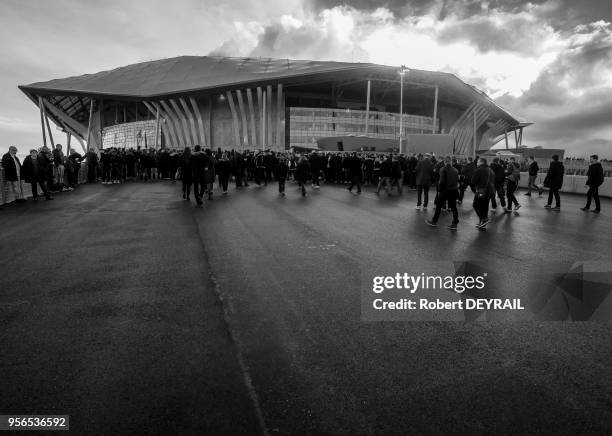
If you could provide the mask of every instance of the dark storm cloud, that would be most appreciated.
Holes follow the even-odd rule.
[[[371,11],[383,7],[391,11],[397,19],[424,15],[433,13],[437,19],[443,21],[451,15],[461,19],[468,19],[475,16],[485,17],[496,12],[515,13],[530,11],[537,18],[545,21],[556,29],[570,29],[579,24],[585,24],[600,20],[612,21],[612,2],[608,0],[491,0],[487,1],[475,0],[440,0],[436,1],[418,0],[385,0],[378,2],[366,0],[308,0],[310,6],[317,12],[337,6],[348,6],[358,10]],[[512,28],[506,28],[508,36],[515,34]]]
[[[308,4],[317,12],[339,6],[348,6],[358,10],[367,11],[372,11],[378,8],[385,8],[392,12],[398,18],[402,18],[408,16],[418,16],[423,15],[431,9],[433,2],[426,0],[385,0],[381,1],[357,0],[310,0]]]
[[[535,28],[532,22],[527,21],[521,17],[517,17],[503,23],[499,23],[486,19],[475,21],[456,21],[449,27],[443,29],[438,36],[438,41],[443,44],[451,43],[463,40],[477,47],[479,51],[485,53],[491,51],[503,51],[518,52],[527,54],[532,53],[541,40],[537,38],[534,38],[534,34],[538,34],[540,29]],[[508,32],[509,28],[513,29],[511,37]]]

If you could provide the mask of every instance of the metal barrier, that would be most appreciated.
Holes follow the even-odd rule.
[[[15,199],[12,192],[9,192],[9,188],[8,183],[5,183],[4,176],[4,170],[0,164],[0,205],[1,205],[13,202]],[[79,184],[86,183],[87,179],[87,163],[82,163],[79,171],[78,182]],[[32,197],[31,184],[26,182],[22,180],[22,191],[25,198]]]

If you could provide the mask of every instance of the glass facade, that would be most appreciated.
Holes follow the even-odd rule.
[[[290,107],[288,111],[289,125],[289,146],[317,148],[317,139],[324,137],[355,135],[365,135],[366,111],[362,110],[294,107]],[[399,139],[400,123],[400,115],[396,113],[370,111],[367,136],[372,138]],[[403,114],[403,136],[415,133],[432,133],[433,118],[431,117]],[[435,132],[440,131],[437,119]]]
[[[136,148],[139,146],[142,148],[154,148],[155,144],[155,120],[149,120],[147,121],[141,121],[119,124],[103,128],[102,133],[102,148],[109,148],[114,147],[119,148]],[[160,127],[158,139],[158,148],[162,147],[162,136]]]

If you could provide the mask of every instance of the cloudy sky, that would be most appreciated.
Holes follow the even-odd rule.
[[[596,152],[612,159],[612,0],[523,0],[457,1],[393,0],[377,3],[367,0],[183,0],[122,1],[62,0],[0,0],[0,152],[15,144],[22,152],[42,142],[38,110],[18,89],[16,85],[100,71],[137,62],[182,55],[221,54],[235,56],[285,57],[304,59],[370,62],[450,72],[485,91],[501,105],[524,119],[534,122],[524,133],[524,144],[566,148],[569,154],[580,156]]]

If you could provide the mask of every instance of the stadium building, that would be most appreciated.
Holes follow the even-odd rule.
[[[216,149],[264,149],[283,150],[293,148],[392,151],[412,152],[422,149],[466,155],[489,149],[498,142],[513,140],[512,148],[521,147],[523,127],[530,125],[496,105],[488,96],[451,74],[364,63],[331,62],[287,59],[182,56],[175,58],[139,63],[97,73],[30,84],[18,87],[40,108],[43,142],[53,135],[49,120],[78,141],[84,148],[133,147],[180,148],[197,144]]]

